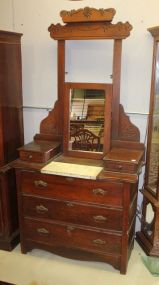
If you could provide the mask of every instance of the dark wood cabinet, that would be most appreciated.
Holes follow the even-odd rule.
[[[120,80],[122,40],[128,37],[132,28],[128,22],[124,24],[120,22],[116,24],[111,24],[115,9],[95,9],[86,7],[75,11],[62,11],[61,15],[66,25],[52,24],[49,28],[51,38],[58,41],[57,47],[58,51],[58,99],[54,107],[40,125],[40,133],[35,135],[33,142],[19,149],[20,159],[15,162],[17,182],[21,245],[22,252],[25,253],[34,248],[39,248],[51,251],[60,255],[81,260],[102,261],[110,263],[123,274],[126,273],[128,262],[134,243],[136,212],[138,180],[144,153],[144,146],[140,141],[140,134],[138,128],[131,123],[120,104]],[[65,40],[95,40],[99,39],[112,40],[114,44],[113,48],[112,83],[65,82]],[[84,101],[87,109],[79,113],[72,104],[74,97],[79,104]],[[44,148],[50,141],[49,148]],[[99,171],[93,175],[94,169]],[[72,120],[77,127],[72,126]],[[99,147],[94,147],[99,143]]]
[[[23,138],[22,97],[21,60],[21,34],[10,32],[0,31],[0,249],[11,250],[16,245],[19,239],[18,213],[17,208],[16,188],[15,171],[9,163],[10,163],[17,158],[18,154],[17,148],[21,146],[24,142]]]

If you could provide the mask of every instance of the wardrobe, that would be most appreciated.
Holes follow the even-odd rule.
[[[7,250],[11,250],[19,241],[19,233],[18,216],[17,205],[16,184],[14,168],[11,166],[11,162],[15,160],[18,156],[18,152],[17,148],[21,146],[24,142],[23,135],[23,120],[22,97],[22,76],[21,69],[22,71],[21,62],[21,35],[23,34],[5,31],[0,31],[0,249]]]

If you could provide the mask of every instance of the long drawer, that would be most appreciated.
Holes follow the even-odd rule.
[[[95,251],[108,253],[113,255],[117,255],[121,253],[121,235],[113,234],[111,233],[101,232],[97,230],[86,229],[81,227],[75,227],[68,224],[62,224],[41,222],[41,221],[24,218],[24,229],[25,239],[35,241],[53,246],[59,246],[64,245],[67,247],[73,247],[82,249],[86,249],[88,251]]]
[[[92,205],[83,203],[76,202],[72,202],[65,200],[66,201],[61,201],[54,199],[47,199],[36,197],[25,195],[23,195],[23,206],[24,216],[27,216],[37,218],[44,218],[51,219],[77,224],[113,230],[120,231],[122,230],[122,219],[123,211],[119,209],[107,208],[96,205]]]
[[[22,171],[21,176],[21,192],[41,196],[60,199],[84,201],[94,203],[105,204],[109,205],[122,207],[123,199],[123,184],[118,182],[103,182],[91,180],[68,177],[59,176],[53,175],[43,174],[36,172],[30,172]]]

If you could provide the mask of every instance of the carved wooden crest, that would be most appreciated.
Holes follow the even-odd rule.
[[[80,22],[105,21],[111,22],[116,12],[115,9],[111,8],[107,9],[98,9],[86,7],[85,8],[76,10],[67,11],[65,10],[61,11],[60,16],[61,16],[64,23],[76,22]]]
[[[125,23],[119,22],[116,24],[109,23],[105,22],[100,22],[94,23],[76,23],[76,25],[72,23],[64,25],[64,26],[60,24],[56,24],[56,25],[52,24],[49,28],[50,35],[53,39],[60,40],[65,39],[63,40],[76,39],[83,39],[87,38],[92,39],[123,39],[129,36],[131,31],[132,27],[128,22]]]
[[[120,22],[113,24],[111,23],[114,16],[116,12],[114,8],[104,9],[98,9],[86,7],[85,8],[76,10],[66,11],[61,11],[60,15],[65,25],[57,24],[51,24],[48,29],[50,33],[51,38],[58,40],[78,40],[87,39],[123,39],[127,38],[130,34],[132,27],[128,22],[124,23]]]

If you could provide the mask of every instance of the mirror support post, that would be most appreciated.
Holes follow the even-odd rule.
[[[64,106],[63,101],[64,88],[65,78],[65,40],[58,40],[58,60],[57,64],[58,68],[58,92],[59,110],[60,110],[59,115],[59,126],[61,134],[63,134],[63,123],[64,119],[63,116],[64,112],[63,107]]]
[[[112,138],[114,139],[118,138],[119,124],[119,113],[120,95],[120,86],[121,68],[121,63],[122,45],[122,40],[120,39],[116,40],[114,40],[114,44],[113,61],[113,90],[112,115]]]

